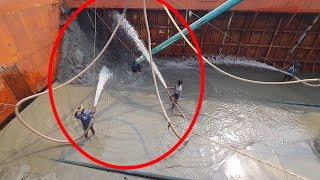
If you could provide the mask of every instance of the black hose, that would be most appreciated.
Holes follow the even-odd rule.
[[[127,170],[121,170],[109,168],[106,167],[93,164],[79,162],[66,160],[58,159],[51,159],[51,160],[63,163],[75,165],[89,168],[106,171],[123,174],[145,178],[159,179],[164,180],[185,180],[187,179],[176,177],[174,177],[162,175],[149,173],[137,171]]]
[[[311,107],[320,108],[320,105],[308,104],[301,103],[289,102],[275,101],[269,101],[273,103],[284,104],[298,106],[302,106]]]

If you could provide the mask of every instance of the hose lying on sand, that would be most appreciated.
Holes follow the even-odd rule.
[[[257,81],[243,78],[236,76],[224,71],[213,64],[206,58],[203,55],[202,57],[206,63],[210,65],[210,66],[218,71],[223,74],[232,78],[242,81],[250,83],[268,85],[280,85],[291,84],[302,83],[308,86],[313,87],[320,87],[320,84],[312,84],[306,82],[320,82],[320,78],[306,79],[304,79],[302,80],[296,77],[293,77],[297,80],[296,81],[280,82],[269,82]],[[171,19],[171,14],[167,12],[171,20],[177,29],[180,33],[181,35],[193,50],[195,52],[198,54],[197,50],[196,49],[186,37],[178,26],[173,18]],[[290,75],[289,73],[278,69],[278,71],[284,74],[289,75]]]
[[[144,8],[143,13],[144,11],[144,17],[146,26],[148,41],[148,49],[150,60],[150,65],[153,79],[157,95],[158,99],[159,102],[163,113],[165,118],[167,121],[169,126],[173,131],[176,136],[180,139],[181,139],[181,137],[178,132],[172,124],[170,118],[169,118],[165,109],[162,102],[158,88],[157,82],[155,74],[155,72],[153,64],[154,63],[153,60],[151,50],[151,40],[149,27],[147,14],[146,9],[146,4],[145,0],[143,0],[143,4]],[[179,111],[182,115],[185,118],[184,114],[179,110]],[[174,101],[170,98],[175,104],[176,105],[177,105]],[[167,89],[169,97],[170,95]]]
[[[297,106],[302,106],[309,107],[320,108],[320,105],[310,104],[301,103],[291,102],[277,101],[268,101],[268,102],[280,104],[283,104]]]
[[[308,179],[291,171],[286,169],[284,169],[281,167],[279,167],[268,162],[264,161],[252,156],[253,155],[249,155],[242,151],[231,147],[227,145],[220,143],[210,138],[202,136],[202,135],[192,132],[192,134],[194,134],[205,139],[209,140],[226,148],[243,155],[257,161],[274,168],[291,175],[300,179]],[[176,28],[185,40],[196,53],[197,53],[196,49],[194,47],[186,37],[181,30],[174,19],[169,11],[165,5],[163,5],[164,8],[171,20],[174,24]],[[214,68],[220,71],[220,72],[228,74],[222,70],[212,64],[205,58],[202,55],[202,58],[206,60],[206,62],[210,63]],[[238,79],[246,80],[246,79],[235,77]],[[263,83],[268,83],[266,82],[262,82],[256,81],[262,84]],[[252,80],[248,80],[248,82],[252,82]],[[230,74],[229,74],[229,75],[234,76]],[[183,129],[185,128],[180,127]]]
[[[16,116],[23,125],[30,130],[41,137],[54,142],[63,143],[71,143],[67,140],[63,140],[52,138],[48,136],[43,134],[30,126],[21,116],[19,110],[19,106],[20,108],[21,104],[29,100],[40,96],[48,93],[48,91],[43,91],[45,92],[38,93],[31,96],[25,98],[21,100],[16,104],[15,111]],[[53,88],[53,92],[69,84],[83,74],[93,66],[97,60],[101,57],[108,47],[120,26],[126,12],[127,8],[127,7],[125,7],[121,19],[118,23],[113,32],[111,36],[100,53],[97,56],[86,68],[77,75],[68,81],[62,84],[55,88]],[[83,134],[78,137],[74,138],[74,141],[77,141],[84,137],[92,126],[93,121],[92,119],[88,127]],[[82,7],[77,10],[70,18],[71,20],[75,18],[84,8],[85,7]],[[70,22],[65,24],[60,32],[61,33],[63,33],[66,29],[70,23]],[[129,1],[129,0],[128,1],[127,5],[128,7]],[[86,4],[90,3],[89,0]]]
[[[121,170],[109,168],[106,167],[93,164],[79,162],[66,160],[57,159],[59,160],[53,159],[51,159],[51,160],[63,163],[75,165],[90,168],[100,170],[117,173],[124,174],[132,176],[140,177],[145,178],[157,179],[168,180],[187,180],[187,179],[176,177],[162,175],[150,173],[142,172],[138,171],[126,170]]]

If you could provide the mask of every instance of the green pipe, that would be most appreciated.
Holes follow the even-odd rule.
[[[187,179],[175,177],[162,175],[149,173],[137,171],[127,170],[121,170],[109,168],[106,167],[93,164],[79,162],[66,160],[58,159],[59,160],[53,159],[50,160],[61,162],[63,163],[70,164],[80,166],[94,169],[106,171],[123,174],[145,178],[159,179],[164,180],[187,180]]]
[[[190,28],[194,31],[196,30],[207,23],[211,21],[223,13],[227,11],[238,4],[244,0],[228,0],[228,1],[221,5],[204,16],[195,22],[190,25]],[[181,39],[182,37],[180,33],[178,33],[176,34],[165,41],[156,47],[152,49],[152,55],[156,54],[172,44],[177,41]],[[147,59],[145,58],[142,54],[135,62],[134,65],[139,64]],[[188,30],[186,28],[181,31],[186,35],[188,34]]]

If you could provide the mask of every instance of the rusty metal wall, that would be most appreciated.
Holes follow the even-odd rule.
[[[259,1],[253,0],[247,0],[240,5],[233,9],[234,17],[229,28],[227,26],[231,12],[226,13],[212,22],[214,27],[207,25],[197,31],[196,35],[200,43],[203,53],[218,54],[222,45],[222,55],[242,56],[255,59],[283,67],[287,65],[292,59],[298,59],[305,63],[303,72],[320,73],[320,22],[317,21],[297,49],[287,58],[288,52],[295,45],[305,29],[310,25],[316,14],[309,13],[320,13],[320,0],[291,0],[275,1],[263,0]],[[13,0],[11,1],[0,1],[0,81],[0,102],[13,103],[27,94],[38,92],[47,86],[47,69],[52,46],[59,29],[60,19],[60,0]],[[153,47],[165,40],[177,32],[163,10],[151,10],[149,14]],[[202,9],[194,13],[202,16],[212,9],[222,4],[224,0],[192,0],[188,1],[176,1],[186,8],[193,10]],[[137,10],[129,10],[127,18],[135,27],[143,39],[146,40],[146,34],[141,9],[142,5],[140,1],[135,1],[129,6]],[[187,45],[181,40],[160,53],[160,56],[170,56],[195,55]],[[126,2],[117,0],[103,1],[97,0],[97,6],[107,8],[123,8]],[[0,106],[0,123],[13,111],[13,107]],[[54,76],[56,76],[61,53],[58,50],[54,65]],[[78,7],[83,3],[79,0],[66,0],[71,7]],[[10,78],[9,73],[12,66],[21,78]],[[152,2],[148,1],[149,8],[160,9],[161,7],[156,1]],[[24,93],[15,89],[15,84],[22,84],[26,87]],[[229,34],[232,38],[227,37],[223,43],[223,33],[219,32],[215,27]],[[187,17],[189,25],[196,20],[195,16]],[[171,0],[167,1],[178,9],[184,9]],[[181,10],[182,15],[186,16],[186,10]],[[246,45],[241,47],[240,43]],[[20,79],[21,82],[14,83]]]
[[[0,3],[0,14],[3,14],[17,12],[22,10],[45,5],[59,4],[61,0],[1,0]]]
[[[1,78],[0,101],[6,103],[8,102],[13,103],[27,96],[38,92],[47,86],[47,77],[48,65],[52,47],[60,28],[60,6],[57,0],[42,0],[36,1],[14,0],[14,2],[1,2],[0,15],[0,64],[1,68],[0,73]],[[0,106],[0,124],[5,119],[13,112],[13,109],[8,107]],[[60,48],[57,53],[54,64],[54,79],[56,76],[60,59]],[[6,9],[4,5],[7,5],[8,9]]]
[[[11,90],[6,83],[3,78],[1,74],[0,75],[0,97],[1,103],[14,104],[17,102],[17,101],[14,95]],[[0,117],[1,115],[0,121],[0,125],[4,120],[5,118],[9,116],[13,111],[14,113],[14,108],[13,106],[9,106],[3,105],[0,104]]]
[[[16,64],[14,64],[14,65],[6,69],[6,71],[4,71],[1,73],[5,84],[10,88],[15,97],[18,101],[24,98],[33,94],[32,91],[28,85],[28,84],[21,73]]]
[[[303,13],[320,13],[320,0],[245,0],[237,6],[232,10],[241,11],[269,12],[280,12]],[[217,7],[228,0],[167,0],[165,1],[175,8],[179,9],[202,10],[211,10]],[[96,3],[98,8],[124,8],[127,1],[113,0],[97,0]],[[154,0],[148,0],[147,5],[148,9],[159,9],[163,10],[163,8],[158,1]],[[142,1],[138,0],[135,0],[130,2],[129,8],[134,9],[142,9],[143,7]],[[83,4],[83,0],[66,0],[66,1],[70,7],[75,8],[79,7]],[[180,7],[181,4],[184,8]]]
[[[298,40],[306,28],[311,25],[316,14],[284,13],[270,13],[248,12],[236,12],[235,11],[225,13],[210,23],[213,25],[206,25],[195,32],[196,36],[199,43],[204,54],[210,54],[217,55],[222,45],[222,55],[243,57],[250,58],[280,67],[285,67],[293,60],[297,60],[305,64],[303,72],[320,73],[320,19],[316,22],[307,34],[302,42],[289,57],[287,56],[292,47],[298,42]],[[159,44],[177,32],[175,28],[168,18],[165,12],[157,10],[148,11],[153,47]],[[159,53],[159,56],[165,57],[168,56],[188,56],[196,54],[181,40]],[[132,23],[143,40],[146,42],[146,32],[144,24],[143,15],[141,10],[129,10],[126,18]],[[190,17],[186,16],[186,11],[180,11],[181,14],[187,18],[189,25],[198,19],[195,15]],[[206,15],[207,11],[194,11],[194,13],[200,16]],[[223,43],[224,33],[219,31],[227,32],[231,37],[226,38]],[[234,13],[229,29],[226,29],[232,13]],[[181,22],[179,26],[183,27]],[[132,43],[132,48],[135,46]]]

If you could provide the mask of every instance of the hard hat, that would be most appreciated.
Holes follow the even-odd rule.
[[[78,105],[76,109],[76,112],[80,112],[79,113],[83,111],[84,107],[83,105]]]

